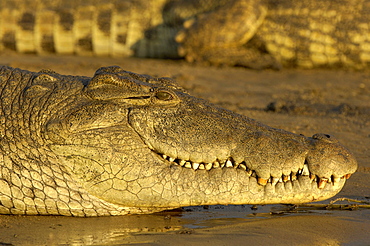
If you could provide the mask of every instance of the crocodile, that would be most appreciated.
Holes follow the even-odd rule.
[[[28,0],[3,0],[0,4],[0,50],[10,49],[26,53],[50,53],[105,56],[132,56],[154,58],[184,58],[188,61],[220,65],[241,66],[256,69],[289,67],[312,68],[323,67],[332,68],[365,69],[370,67],[370,0],[306,0],[302,1],[286,0],[159,0],[152,1],[140,0],[106,0],[102,1],[90,0],[83,1],[69,0],[62,1]]]
[[[274,204],[279,203],[298,204],[327,199],[337,194],[350,176],[357,168],[356,158],[332,136],[320,133],[307,137],[264,125],[255,120],[214,105],[205,100],[193,97],[170,78],[158,78],[126,71],[117,66],[99,68],[92,77],[62,75],[50,70],[34,72],[3,66],[0,69],[0,122],[0,214],[49,215],[59,215],[84,217],[150,213],[187,206],[226,204]]]

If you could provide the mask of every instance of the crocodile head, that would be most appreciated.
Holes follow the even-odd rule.
[[[231,204],[257,204],[290,203],[297,204],[326,199],[333,196],[339,192],[347,179],[357,168],[356,160],[350,152],[331,136],[323,134],[318,134],[308,137],[269,127],[246,117],[218,107],[188,94],[169,78],[154,78],[125,71],[118,67],[100,68],[91,80],[87,81],[79,96],[54,115],[46,124],[45,134],[50,142],[50,147],[62,164],[70,171],[81,186],[91,194],[109,203],[129,207],[137,207],[145,211],[153,211],[192,205]]]

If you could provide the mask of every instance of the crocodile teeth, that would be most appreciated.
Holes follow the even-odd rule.
[[[298,177],[300,175],[302,175],[303,169],[301,168],[299,168],[297,172]]]
[[[328,179],[326,178],[320,178],[319,180],[318,187],[319,189],[323,189],[328,181]]]
[[[291,176],[291,181],[293,181],[297,180],[297,178],[296,173],[293,173],[292,171]]]
[[[252,171],[251,177],[257,178],[257,175],[255,171]]]
[[[213,163],[209,163],[205,165],[205,169],[208,170],[212,169],[213,165]]]
[[[192,166],[190,162],[186,162],[185,165],[186,168],[192,168]]]
[[[295,171],[293,171],[289,174],[284,174],[279,177],[280,178],[271,176],[267,179],[258,177],[255,171],[248,168],[247,164],[244,162],[239,163],[235,163],[231,157],[226,160],[221,162],[217,160],[212,163],[200,163],[178,159],[169,156],[164,154],[160,154],[164,159],[171,162],[171,165],[179,165],[186,168],[196,170],[206,170],[208,171],[212,169],[223,168],[232,168],[244,170],[246,175],[250,177],[256,178],[259,185],[265,186],[269,183],[274,186],[278,183],[285,183],[289,181],[293,182],[294,181],[298,180],[300,176],[308,176],[312,182],[317,182],[318,189],[324,189],[326,184],[329,183],[334,185],[342,179],[348,179],[352,174],[347,174],[341,177],[335,177],[332,174],[331,178],[321,178],[314,174],[309,172],[308,164],[305,164],[300,168]]]
[[[193,169],[196,170],[199,168],[200,164],[198,163],[193,163],[192,166]]]
[[[266,185],[268,181],[268,179],[264,179],[259,177],[257,180],[258,182],[258,184],[262,185]]]
[[[310,174],[310,179],[311,181],[315,181],[316,179],[316,175],[312,174]]]
[[[226,163],[226,167],[233,167],[233,165],[231,161],[229,160],[227,160]]]
[[[307,176],[310,174],[308,167],[308,166],[306,163],[303,168],[302,175]]]
[[[279,181],[279,178],[273,177],[272,180],[272,185],[276,185]]]
[[[213,168],[219,168],[220,167],[220,163],[217,161],[216,160],[213,164]]]
[[[246,165],[242,164],[241,164],[238,166],[241,170],[242,168],[245,172],[247,169]]]
[[[286,182],[290,180],[290,175],[283,175],[282,180],[283,178],[283,182]]]

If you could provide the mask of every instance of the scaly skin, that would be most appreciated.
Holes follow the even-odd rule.
[[[177,51],[177,45],[174,39],[175,35],[182,26],[164,25],[162,9],[168,0],[157,0],[153,1],[141,0],[107,0],[103,1],[89,0],[80,1],[76,0],[53,1],[37,0],[1,0],[0,8],[0,50],[15,50],[22,53],[29,53],[48,54],[52,53],[65,54],[74,54],[84,56],[130,56],[164,58],[179,58]]]
[[[192,97],[168,78],[156,78],[125,71],[118,67],[100,68],[93,78],[61,75],[47,70],[36,73],[8,67],[0,67],[1,116],[0,143],[0,214],[92,216],[148,213],[189,205],[300,203],[322,200],[333,196],[341,190],[346,180],[358,167],[352,154],[332,137],[324,134],[316,134],[310,138],[266,126],[246,117],[215,106],[203,100]]]
[[[260,69],[268,67],[276,68],[285,67],[296,67],[309,68],[322,67],[364,69],[370,67],[370,1],[362,0],[297,1],[293,0],[232,0],[218,8],[208,11],[204,10],[204,14],[198,14],[185,24],[186,28],[178,34],[176,40],[181,43],[180,54],[190,61],[205,61],[214,64],[235,65]],[[168,11],[180,12],[183,7],[183,2],[179,1]]]
[[[319,67],[362,69],[370,68],[370,0],[305,0],[301,1],[287,0],[158,0],[151,1],[139,0],[77,1],[73,0],[57,1],[33,0],[2,0],[0,4],[0,50],[11,49],[21,52],[42,54],[55,52],[60,54],[130,56],[161,58],[178,58],[183,57],[190,61],[204,62],[219,65],[242,66],[256,69],[290,67],[314,68]]]

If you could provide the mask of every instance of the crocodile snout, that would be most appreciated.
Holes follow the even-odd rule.
[[[315,134],[310,138],[308,138],[310,146],[310,149],[308,153],[306,158],[306,162],[309,168],[311,173],[319,177],[323,180],[336,180],[342,178],[349,178],[351,174],[357,170],[357,162],[355,158],[351,152],[339,143],[337,139],[331,135],[319,133],[320,134]]]

